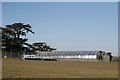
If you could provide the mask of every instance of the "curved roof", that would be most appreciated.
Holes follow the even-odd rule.
[[[103,51],[53,51],[51,52],[37,52],[37,54],[35,55],[44,56],[42,55],[47,56],[61,56],[59,55],[65,56],[69,56],[82,55],[98,55],[102,54]]]

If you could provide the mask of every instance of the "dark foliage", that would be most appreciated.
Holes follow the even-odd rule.
[[[2,39],[2,49],[3,53],[6,53],[3,55],[7,55],[5,54],[7,53],[11,55],[13,53],[19,54],[18,56],[19,58],[20,54],[34,52],[37,50],[40,51],[48,51],[57,50],[54,48],[52,48],[45,43],[46,42],[32,43],[34,44],[27,43],[28,39],[29,38],[26,38],[27,33],[29,32],[33,34],[36,34],[30,29],[32,28],[31,25],[22,23],[16,23],[9,25],[5,25],[5,27],[0,27],[0,31]]]
[[[27,33],[30,32],[34,34],[34,32],[30,29],[32,28],[29,24],[17,23],[13,23],[15,24],[7,25],[5,27],[1,27],[2,33],[2,50],[8,52],[10,52],[12,49],[12,52],[18,52],[27,51],[31,51],[29,50],[31,49],[27,48],[30,47],[28,43],[27,42],[28,39],[25,37],[24,39],[23,36],[26,36]],[[28,47],[26,47],[23,46],[25,45]]]

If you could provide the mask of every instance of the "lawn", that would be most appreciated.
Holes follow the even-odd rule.
[[[116,62],[89,62],[73,61],[48,61],[32,60],[25,60],[13,59],[7,58],[9,59],[3,59],[2,62],[2,77],[5,78],[117,78],[118,76],[118,63]]]

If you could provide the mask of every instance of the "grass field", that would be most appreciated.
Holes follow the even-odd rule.
[[[72,61],[47,61],[31,60],[27,60],[11,59],[3,59],[2,61],[3,67],[2,65],[3,69],[2,67],[3,71],[2,73],[3,78],[117,78],[118,76],[118,63],[112,62],[88,62]]]

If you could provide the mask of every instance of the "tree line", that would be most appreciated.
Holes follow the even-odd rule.
[[[30,24],[18,23],[14,23],[12,24],[3,26],[5,27],[0,27],[0,32],[2,39],[2,50],[3,56],[10,55],[12,56],[13,51],[17,56],[18,57],[24,53],[28,53],[32,52],[32,53],[36,51],[49,51],[56,50],[55,48],[51,48],[51,46],[49,46],[44,42],[36,42],[31,44],[27,42],[28,40],[29,39],[25,36],[29,33],[35,34],[36,33],[32,30],[32,26]]]

